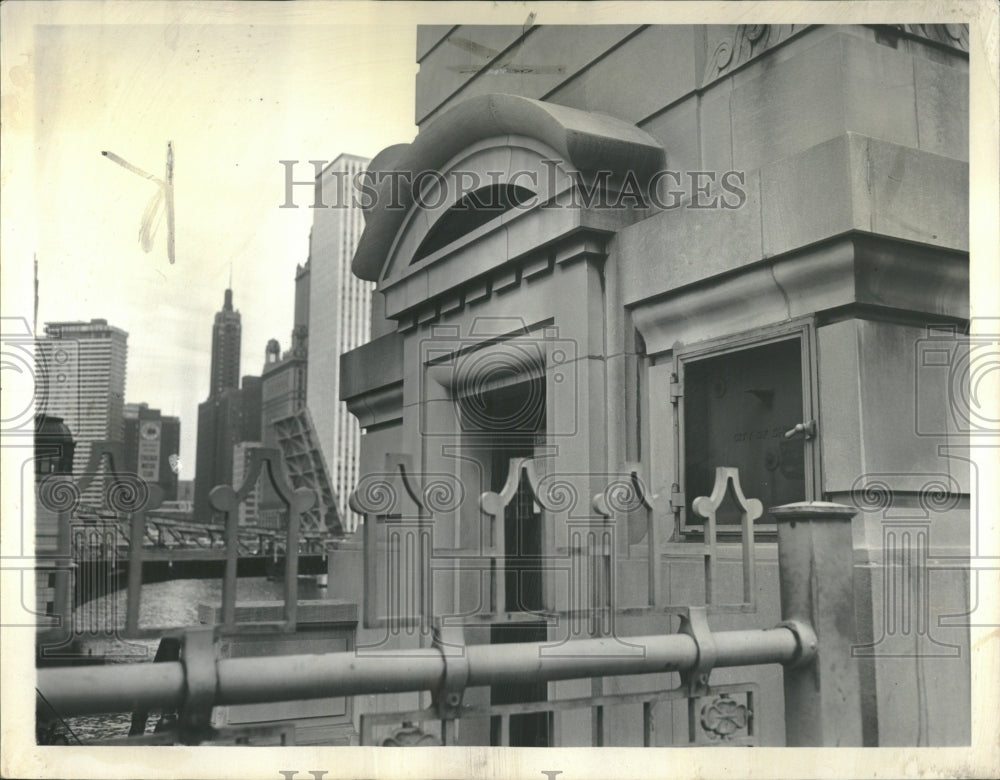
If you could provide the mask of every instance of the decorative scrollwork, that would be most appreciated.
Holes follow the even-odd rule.
[[[968,52],[969,48],[969,26],[965,24],[897,24],[888,26],[923,39],[942,44]]]
[[[465,497],[464,487],[461,482],[453,477],[441,475],[434,478],[427,482],[422,493],[424,506],[432,512],[451,512],[457,509],[462,503]]]
[[[116,475],[108,481],[105,490],[105,502],[111,509],[121,512],[134,512],[146,507],[149,501],[149,487],[146,481],[136,475]]]
[[[536,486],[533,485],[536,500],[543,508],[550,512],[565,512],[576,506],[579,498],[576,487],[571,481],[550,474],[542,478]]]
[[[74,512],[79,508],[81,497],[81,491],[69,475],[51,474],[42,479],[38,487],[38,499],[42,507],[54,512]]]
[[[960,489],[953,478],[945,475],[941,475],[924,484],[921,488],[918,495],[918,503],[925,512],[944,512],[956,509],[960,501]]]
[[[786,24],[782,25],[735,25],[731,36],[720,41],[709,60],[702,83],[707,84],[734,69],[757,57],[764,51],[787,39],[804,28],[802,24]]]
[[[851,490],[851,501],[863,511],[874,512],[883,511],[891,507],[893,498],[893,492],[890,486],[882,479],[872,478],[868,475],[862,475],[854,481]]]
[[[399,498],[398,493],[391,481],[389,474],[370,474],[361,479],[349,499],[351,509],[359,514],[365,514],[378,515],[387,513],[395,506]]]
[[[638,509],[642,504],[642,493],[637,489],[633,478],[614,479],[606,488],[604,494],[608,508],[613,512],[629,513]]]

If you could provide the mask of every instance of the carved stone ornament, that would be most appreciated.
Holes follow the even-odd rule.
[[[426,733],[412,722],[404,721],[401,727],[381,743],[383,747],[441,746],[441,742],[436,736]]]
[[[732,28],[732,34],[720,41],[708,60],[702,83],[706,85],[757,57],[765,51],[790,38],[794,34],[802,31],[807,26],[800,24],[783,24],[779,25],[737,25]],[[969,26],[965,24],[897,24],[893,25],[876,25],[881,30],[893,30],[964,51],[969,52]]]
[[[702,709],[700,718],[702,727],[711,739],[726,740],[732,738],[735,734],[747,728],[749,713],[747,706],[732,699],[726,694],[721,694],[719,697],[707,703]]]
[[[714,52],[709,59],[702,84],[707,84],[758,56],[764,51],[805,28],[803,24],[784,24],[782,25],[735,25],[731,36],[720,41]]]
[[[914,36],[969,52],[969,26],[965,24],[898,24],[881,26],[898,30]]]

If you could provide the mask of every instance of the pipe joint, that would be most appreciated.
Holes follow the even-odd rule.
[[[690,696],[702,695],[708,691],[710,674],[717,661],[717,646],[708,622],[706,607],[689,607],[681,616],[680,633],[689,635],[694,640],[697,650],[697,660],[695,666],[686,672],[681,672],[681,681]]]
[[[785,628],[791,631],[795,637],[797,647],[795,655],[785,666],[789,668],[801,667],[811,662],[818,653],[818,638],[812,626],[807,622],[796,620],[787,620],[778,624],[777,628]]]
[[[447,720],[459,717],[464,693],[469,675],[469,661],[462,626],[444,626],[439,623],[433,630],[433,645],[441,653],[443,664],[443,672],[440,684],[434,694],[434,702],[439,718]]]
[[[211,721],[213,707],[218,697],[218,672],[215,654],[215,630],[211,627],[188,630],[183,634],[181,656],[185,674],[184,702],[179,713],[179,737],[184,744],[198,744],[213,732]]]

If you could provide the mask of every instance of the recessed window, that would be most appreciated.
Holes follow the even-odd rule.
[[[465,196],[449,209],[433,226],[415,253],[411,264],[419,261],[513,208],[527,202],[534,196],[534,192],[524,187],[508,184],[501,184],[481,188]]]
[[[695,498],[712,493],[716,467],[738,467],[744,496],[761,500],[766,512],[757,525],[769,525],[768,508],[813,498],[813,441],[800,433],[785,437],[798,423],[813,419],[806,331],[798,335],[742,348],[729,347],[678,357],[678,371],[682,389],[678,411],[682,430],[679,483],[684,497],[680,527],[683,533],[702,531],[702,520],[690,509]],[[718,532],[738,532],[740,521],[739,509],[731,497],[717,510]]]

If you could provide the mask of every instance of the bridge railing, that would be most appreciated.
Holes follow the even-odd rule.
[[[284,621],[276,628],[294,631],[296,623],[297,577],[301,552],[326,554],[328,539],[319,533],[300,534],[300,519],[316,502],[315,492],[305,488],[296,489],[286,482],[279,466],[281,455],[277,449],[260,447],[251,450],[246,479],[237,489],[227,485],[216,486],[209,495],[213,509],[224,513],[224,523],[215,527],[174,521],[166,525],[150,517],[164,501],[162,488],[122,469],[123,453],[121,442],[101,441],[92,443],[87,466],[81,476],[54,474],[38,483],[38,503],[57,515],[56,542],[54,553],[39,552],[39,560],[55,562],[55,601],[65,629],[55,643],[46,642],[43,653],[56,654],[72,640],[69,629],[73,607],[70,595],[74,551],[101,559],[101,578],[115,576],[109,569],[126,558],[128,571],[124,639],[162,636],[179,631],[184,626],[140,626],[144,563],[162,557],[163,550],[156,549],[165,534],[173,534],[176,545],[169,549],[192,549],[186,540],[206,535],[210,547],[217,550],[216,534],[225,556],[222,601],[222,626],[235,632],[236,573],[241,555],[278,555],[282,540],[284,544]],[[255,487],[264,469],[280,502],[284,504],[288,520],[286,530],[240,528],[238,507]],[[103,479],[103,508],[93,514],[93,522],[80,522],[76,516],[87,506],[81,498],[96,479]],[[144,543],[155,528],[157,538],[149,545]]]
[[[642,702],[646,745],[651,743],[651,715],[654,702],[687,698],[690,703],[713,693],[720,697],[700,711],[702,726],[723,735],[736,720],[751,714],[726,695],[728,686],[711,686],[708,678],[715,668],[779,664],[784,668],[786,742],[790,746],[860,746],[861,695],[857,665],[850,653],[855,637],[852,601],[844,599],[852,580],[851,508],[822,502],[807,502],[772,509],[777,525],[782,622],[773,628],[713,631],[707,620],[707,607],[690,607],[684,628],[677,633],[488,645],[466,645],[461,627],[435,625],[432,647],[271,657],[219,658],[215,644],[220,627],[195,629],[183,635],[178,661],[105,667],[40,669],[37,677],[39,694],[62,716],[155,709],[180,712],[175,731],[160,738],[194,745],[220,736],[211,726],[212,708],[220,706],[406,692],[431,692],[432,707],[391,716],[405,721],[396,744],[427,744],[427,734],[416,739],[412,721],[441,720],[441,742],[455,744],[457,721],[464,717],[504,717],[527,712],[549,712],[581,707],[601,708],[626,703]],[[669,690],[485,707],[465,706],[462,699],[467,688],[658,673],[679,672],[681,687]],[[371,740],[374,725],[383,725],[388,713],[375,713],[362,721],[362,739]],[[622,652],[622,638],[633,651]]]
[[[432,647],[267,657],[219,658],[215,639],[234,628],[235,566],[228,568],[224,589],[222,625],[184,632],[178,660],[151,664],[117,664],[111,667],[40,669],[37,677],[39,693],[61,716],[156,709],[180,711],[174,740],[190,744],[212,740],[216,733],[211,726],[212,708],[220,706],[406,692],[431,692],[433,707],[391,715],[409,720],[440,719],[442,743],[455,744],[457,720],[466,717],[505,717],[524,712],[547,712],[576,707],[602,708],[626,702],[618,697],[592,697],[475,708],[462,705],[466,688],[672,672],[680,673],[680,689],[645,692],[631,700],[642,702],[647,743],[652,705],[660,699],[698,699],[713,691],[708,679],[714,668],[776,664],[784,666],[786,738],[789,746],[861,746],[861,696],[858,669],[850,651],[856,639],[851,593],[853,573],[851,522],[855,509],[817,501],[772,508],[777,525],[782,622],[773,628],[713,631],[708,624],[708,607],[687,607],[682,628],[678,633],[467,646],[460,626],[435,624]],[[245,485],[238,490],[221,486],[211,493],[214,506],[225,513],[227,533],[236,538],[235,513]],[[286,571],[285,627],[295,627],[295,571]],[[314,499],[309,491],[286,491],[278,484],[275,490],[299,512]],[[733,701],[702,712],[707,721],[727,721],[733,714]],[[362,736],[371,739],[373,728],[391,714],[379,712],[362,722]],[[297,523],[290,525],[288,550],[296,550]],[[249,478],[255,480],[265,459],[254,459]],[[701,508],[710,513],[717,501],[709,496]],[[623,640],[633,652],[622,652]]]
[[[293,488],[285,479],[278,465],[281,458],[280,452],[273,448],[255,448],[250,450],[250,458],[244,483],[237,489],[226,485],[216,486],[210,493],[210,503],[214,509],[224,514],[226,561],[223,583],[221,616],[223,630],[233,631],[237,629],[235,618],[237,569],[239,554],[239,506],[255,488],[264,468],[277,497],[286,508],[287,521],[285,538],[286,562],[284,577],[284,622],[281,629],[294,631],[297,623],[298,575],[301,517],[312,508],[317,498],[315,491],[305,488]]]
[[[117,517],[128,517],[141,523],[147,512],[162,504],[163,493],[161,488],[121,469],[124,462],[122,443],[113,441],[98,441],[91,444],[87,463],[81,475],[54,473],[43,477],[36,485],[36,505],[40,513],[55,514],[56,545],[54,550],[48,550],[36,540],[36,559],[40,566],[54,565],[54,620],[58,623],[56,633],[39,638],[38,655],[44,658],[59,658],[72,651],[74,622],[79,623],[79,615],[74,615],[74,605],[88,596],[103,595],[107,580],[112,579],[124,547],[122,543],[127,536],[117,524]],[[96,481],[101,487],[101,507],[93,508],[85,501]],[[79,567],[84,561],[92,566],[91,576],[80,580]],[[105,628],[110,633],[117,630],[113,624]],[[76,568],[76,594],[72,592]]]
[[[700,619],[698,631],[627,638],[636,651],[621,655],[614,637],[573,640],[567,643],[534,642],[500,645],[465,645],[461,631],[437,629],[433,648],[299,655],[275,657],[219,658],[213,643],[218,629],[194,629],[182,637],[181,660],[149,664],[120,664],[110,667],[40,669],[38,689],[62,716],[139,710],[178,710],[180,717],[174,738],[189,745],[212,739],[211,710],[217,706],[403,692],[430,691],[434,696],[434,708],[416,715],[442,720],[443,743],[453,744],[455,720],[478,713],[462,706],[462,692],[469,687],[680,671],[683,680],[704,668],[703,657],[711,650],[714,668],[776,663],[791,667],[811,663],[816,656],[816,642],[809,625],[790,622],[771,629],[712,632]],[[580,702],[538,703],[549,710]]]

